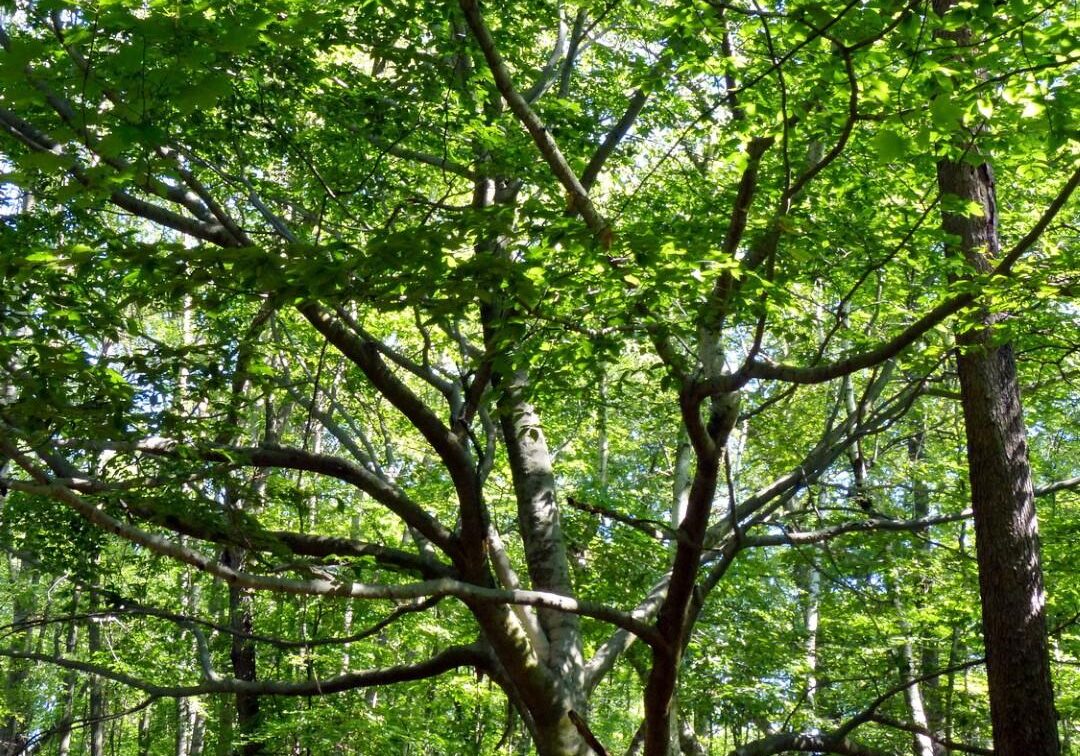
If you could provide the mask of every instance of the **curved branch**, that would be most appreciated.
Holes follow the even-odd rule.
[[[173,458],[196,457],[203,461],[298,470],[325,475],[350,484],[366,493],[399,517],[408,525],[415,528],[434,544],[452,555],[455,550],[452,533],[397,487],[364,467],[343,458],[284,447],[237,447],[220,444],[204,447],[184,444],[172,439],[153,437],[135,442],[88,441],[70,442],[71,446],[88,449],[135,452]],[[327,556],[331,554],[358,556],[373,556],[373,550],[350,539],[321,537],[285,532],[273,534],[288,545],[302,548],[307,556]]]
[[[226,679],[212,680],[193,685],[159,685],[101,665],[33,652],[0,649],[0,656],[52,664],[66,669],[97,675],[143,691],[154,697],[180,698],[218,693],[245,693],[251,695],[287,697],[325,695],[361,688],[427,679],[461,667],[488,668],[488,659],[477,644],[453,646],[420,663],[344,673],[327,679],[296,682]]]
[[[1035,244],[1049,225],[1068,201],[1075,190],[1080,184],[1080,167],[1077,167],[1039,219],[1029,231],[1002,259],[994,271],[995,275],[1008,275],[1016,261]]]
[[[896,356],[950,316],[977,300],[974,293],[963,293],[942,302],[891,339],[870,350],[827,364],[803,367],[759,361],[749,363],[736,373],[723,375],[694,384],[694,396],[699,401],[710,395],[730,392],[740,388],[752,379],[771,379],[800,384],[814,384],[830,381],[882,363]],[[1080,169],[1077,169],[1065,183],[1039,220],[1002,260],[993,272],[992,276],[1008,276],[1017,260],[1030,249],[1067,202],[1080,183]]]
[[[0,450],[35,480],[36,484],[17,482],[18,488],[28,493],[47,496],[65,504],[93,525],[156,553],[190,565],[231,585],[254,590],[302,595],[314,595],[373,600],[377,599],[400,600],[445,596],[455,597],[470,605],[515,604],[533,606],[590,617],[627,629],[654,647],[664,647],[666,643],[655,628],[618,609],[597,602],[581,600],[556,593],[526,590],[503,590],[447,578],[441,578],[399,585],[355,583],[330,575],[304,580],[258,575],[235,569],[164,537],[127,524],[113,517],[69,488],[57,482],[4,438],[0,438]]]
[[[783,732],[771,735],[744,745],[732,751],[730,756],[768,756],[788,752],[811,752],[840,754],[844,756],[889,756],[890,752],[878,750],[852,741],[844,737],[812,732],[802,733]]]
[[[1034,492],[1035,496],[1042,496],[1065,490],[1071,490],[1080,489],[1080,476],[1072,478],[1058,481],[1036,488]]]
[[[871,350],[853,355],[831,363],[813,366],[794,366],[757,360],[746,364],[740,371],[695,382],[692,386],[691,397],[699,402],[712,395],[726,393],[737,390],[753,379],[770,379],[805,385],[827,382],[880,364],[897,356],[921,337],[940,324],[946,319],[974,301],[975,294],[963,293],[941,303],[906,328],[892,339]]]
[[[968,745],[948,739],[939,737],[927,728],[911,723],[902,722],[883,715],[874,715],[871,721],[884,726],[928,737],[934,742],[943,746],[950,752],[956,752],[976,754],[983,756],[993,756],[994,750]]]
[[[960,521],[971,517],[972,511],[968,510],[957,514],[927,517],[911,520],[898,520],[876,517],[858,521],[847,522],[813,531],[796,532],[788,531],[762,536],[747,536],[742,539],[742,546],[747,547],[767,547],[785,545],[804,545],[826,542],[844,534],[881,531],[898,532],[923,530],[934,525]]]

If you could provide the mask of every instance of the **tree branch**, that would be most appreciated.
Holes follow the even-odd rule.
[[[570,206],[580,213],[586,225],[605,248],[611,245],[611,229],[590,200],[586,188],[575,174],[548,129],[526,101],[515,89],[511,75],[480,12],[478,0],[458,0],[467,22],[484,55],[499,91],[511,110],[530,135],[555,177],[567,192]]]
[[[235,679],[210,680],[194,685],[159,685],[101,665],[38,653],[0,648],[0,656],[46,663],[72,670],[100,676],[143,691],[152,696],[168,698],[183,698],[218,693],[242,693],[257,695],[288,697],[326,695],[354,689],[426,679],[460,667],[471,667],[486,669],[489,665],[488,657],[482,653],[478,644],[453,646],[420,663],[394,666],[379,669],[350,672],[321,680],[317,679],[302,682],[258,681]]]
[[[913,520],[897,520],[878,517],[869,518],[865,520],[848,522],[812,531],[793,532],[785,530],[776,534],[760,536],[747,536],[743,538],[743,546],[748,547],[767,547],[783,545],[805,545],[825,542],[848,533],[874,532],[879,531],[898,532],[923,530],[935,525],[960,521],[972,517],[969,510],[957,514],[926,517]]]
[[[304,580],[258,575],[236,569],[161,536],[127,524],[113,517],[72,490],[56,481],[5,438],[0,437],[0,450],[35,480],[36,484],[17,482],[19,488],[28,493],[47,496],[63,503],[96,527],[159,554],[190,565],[235,586],[256,590],[301,595],[316,595],[363,599],[401,600],[443,596],[457,597],[467,604],[521,604],[592,617],[629,630],[654,647],[666,645],[653,627],[638,620],[632,615],[597,602],[580,600],[556,593],[525,590],[503,590],[447,578],[441,578],[409,584],[388,585],[349,582],[331,575]]]
[[[221,444],[206,446],[188,445],[172,439],[152,437],[141,441],[124,442],[100,441],[65,442],[65,446],[87,449],[134,452],[172,458],[195,457],[204,461],[248,466],[300,470],[325,475],[350,484],[368,494],[448,554],[453,554],[456,548],[452,534],[436,519],[394,485],[362,466],[343,458],[284,447],[240,447]],[[345,538],[328,538],[282,532],[286,543],[313,550],[306,555],[321,556],[335,553],[361,556],[373,553]]]

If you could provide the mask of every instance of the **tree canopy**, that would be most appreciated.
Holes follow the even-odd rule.
[[[229,754],[573,754],[978,753],[1005,752],[997,711],[992,734],[979,584],[997,586],[975,541],[983,464],[972,450],[980,431],[1035,484],[1023,580],[1035,586],[1030,614],[1001,620],[1046,642],[1063,753],[1080,735],[1080,499],[1079,317],[1080,20],[1072,3],[645,0],[307,2],[300,0],[0,0],[0,544],[2,548],[0,753]],[[1013,353],[1023,413],[999,428],[975,417],[970,364]]]

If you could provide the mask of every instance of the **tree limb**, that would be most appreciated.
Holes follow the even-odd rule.
[[[510,109],[529,133],[545,161],[556,178],[567,192],[571,207],[580,213],[586,225],[605,248],[611,245],[611,229],[590,200],[586,188],[573,171],[548,129],[528,103],[515,89],[511,75],[480,12],[478,0],[458,0],[467,22],[483,53],[499,90]]]

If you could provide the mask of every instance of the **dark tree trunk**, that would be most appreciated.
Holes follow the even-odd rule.
[[[1059,749],[1046,635],[1045,600],[1039,553],[1038,530],[1012,346],[981,346],[986,351],[973,351],[958,357],[969,458],[983,622],[995,749],[998,756],[1058,754]]]
[[[1052,756],[1059,752],[1046,634],[1045,597],[1040,564],[1038,530],[1014,353],[1010,344],[996,344],[992,332],[996,314],[984,311],[979,325],[958,334],[958,367],[965,424],[976,541],[992,724],[997,755]],[[963,255],[971,269],[985,273],[999,250],[993,175],[989,165],[947,160],[938,163],[938,182],[943,196],[952,195],[978,204],[983,215],[943,214],[944,230],[951,235],[948,252]]]
[[[230,626],[234,633],[232,637],[231,656],[232,671],[236,679],[253,681],[257,679],[255,644],[248,636],[252,633],[253,623],[250,592],[230,585],[229,592],[229,612]],[[235,697],[237,724],[242,743],[238,751],[241,756],[259,756],[265,752],[258,735],[260,701],[258,695],[247,693],[237,693]],[[243,555],[241,550],[231,548],[226,550],[224,559],[232,569],[243,569]]]

